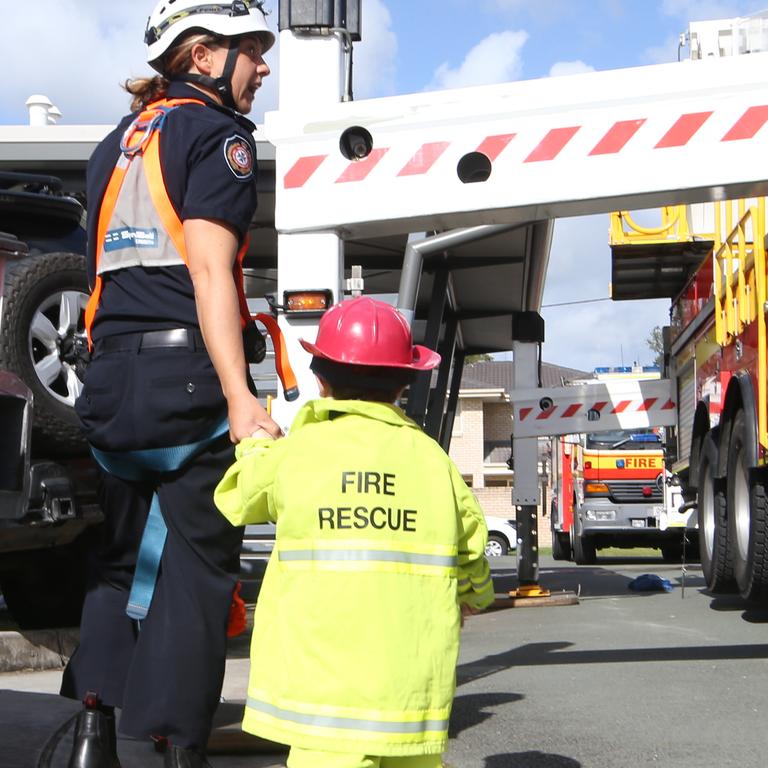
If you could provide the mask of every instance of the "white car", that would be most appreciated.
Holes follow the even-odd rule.
[[[505,556],[516,550],[517,544],[517,540],[516,521],[500,517],[490,516],[486,515],[486,522],[488,529],[488,540],[485,551],[486,556],[490,557]]]

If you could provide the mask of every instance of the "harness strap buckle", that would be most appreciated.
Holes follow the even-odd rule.
[[[127,157],[132,157],[143,152],[152,136],[155,130],[161,131],[165,120],[172,107],[158,105],[140,113],[131,123],[123,134],[120,144],[120,151]],[[135,139],[140,133],[140,139]]]

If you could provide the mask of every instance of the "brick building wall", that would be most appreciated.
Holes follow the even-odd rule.
[[[483,460],[484,422],[484,402],[478,398],[462,398],[459,402],[459,406],[454,425],[449,453],[461,473],[473,488],[484,488]]]
[[[484,405],[484,440],[486,441],[509,443],[512,430],[512,407],[510,403],[504,402],[486,402]]]

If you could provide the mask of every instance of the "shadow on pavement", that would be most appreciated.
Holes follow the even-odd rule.
[[[568,591],[579,593],[581,597],[636,597],[642,593],[631,592],[627,586],[632,578],[601,566],[582,566],[568,565],[554,568],[541,568],[539,572],[539,585],[553,592]],[[516,570],[501,570],[493,569],[492,576],[496,593],[507,592],[519,586]]]
[[[758,606],[752,605],[736,594],[730,595],[721,595],[713,596],[709,605],[710,609],[720,612],[742,612],[742,619],[747,622],[757,624],[768,623],[768,608],[763,606]],[[706,594],[706,589],[701,591]]]
[[[0,690],[0,765],[4,768],[66,768],[71,750],[75,719],[83,706],[79,703],[56,695],[7,690]],[[242,718],[243,702],[220,705],[215,718],[210,753],[218,755],[245,755],[251,768],[270,768],[284,760],[285,747],[242,733],[239,725]],[[118,751],[122,768],[160,768],[163,764],[163,755],[156,752],[150,741],[118,736]],[[227,764],[219,758],[218,764]]]
[[[542,566],[539,571],[539,585],[553,592],[566,591],[577,593],[582,598],[619,597],[640,598],[655,594],[654,592],[634,592],[628,588],[628,583],[642,572],[623,573],[610,567],[646,565],[650,566],[643,572],[658,573],[672,582],[676,592],[684,586],[686,590],[705,592],[705,582],[698,564],[687,564],[684,582],[681,566],[677,564],[665,563],[659,558],[645,557],[634,557],[618,558],[600,558],[594,566],[579,566],[569,563]],[[508,592],[519,587],[516,567],[501,567],[492,565],[492,576],[497,594]],[[746,604],[742,601],[733,610],[745,610]]]
[[[530,666],[589,664],[611,664],[629,662],[668,662],[714,660],[768,659],[768,644],[639,648],[617,649],[611,648],[582,651],[568,651],[573,643],[567,642],[533,643],[482,658],[476,661],[459,665],[457,672],[457,684],[462,685],[475,680],[487,677],[508,668]]]
[[[463,731],[478,725],[493,717],[495,713],[493,709],[509,703],[521,701],[524,697],[520,694],[514,693],[478,693],[476,694],[457,695],[454,700],[450,718],[449,733],[450,738],[454,738]]]
[[[80,703],[54,695],[4,690],[0,690],[0,743],[2,747],[2,764],[4,768],[26,768],[53,765],[46,757],[53,754],[57,743],[68,731],[81,707]]]
[[[560,755],[543,753],[536,751],[500,754],[490,756],[485,759],[485,768],[580,768],[581,763],[571,758]]]

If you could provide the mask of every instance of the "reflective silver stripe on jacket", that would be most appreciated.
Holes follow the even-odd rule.
[[[491,577],[490,572],[486,577],[486,578],[479,582],[472,579],[471,583],[474,589],[478,591],[483,589],[492,581]]]
[[[284,720],[308,726],[357,730],[386,733],[407,734],[421,733],[433,731],[448,731],[448,719],[398,722],[373,720],[310,714],[297,712],[280,708],[268,703],[248,697],[247,702],[247,708]]]
[[[399,551],[373,550],[305,549],[307,550],[279,550],[279,561],[298,562],[319,561],[328,562],[339,561],[348,562],[375,561],[446,567],[456,567],[458,562],[457,556],[423,554]]]

